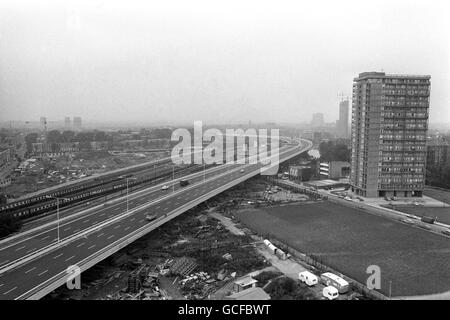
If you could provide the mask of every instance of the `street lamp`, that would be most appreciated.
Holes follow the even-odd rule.
[[[173,169],[172,172],[173,173],[172,176],[173,176],[172,179],[173,177],[172,182],[172,188],[174,193],[175,191],[175,184],[174,179],[175,181],[175,176],[174,171],[175,165],[173,165],[172,168]]]
[[[129,180],[136,180],[136,178],[126,178],[126,194],[127,194],[126,198],[126,202],[127,214],[129,210]]]
[[[67,198],[60,197],[46,196],[46,198],[56,199],[57,209],[57,241],[59,246],[60,240],[60,220],[59,207],[59,203],[60,199],[65,200],[70,200]]]

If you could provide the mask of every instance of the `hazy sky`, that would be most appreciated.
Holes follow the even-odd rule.
[[[351,94],[352,78],[365,71],[384,71],[388,73],[430,74],[432,78],[430,122],[450,122],[450,6],[447,0],[416,1],[410,0],[368,1],[253,1],[237,0],[173,1],[169,0],[153,1],[114,0],[100,1],[33,1],[0,0],[0,120],[38,120],[42,114],[52,120],[62,120],[64,116],[81,115],[85,120],[98,121],[138,120],[143,121],[185,121],[202,120],[206,122],[257,121],[310,122],[312,112],[324,112],[326,122],[336,121],[338,113],[339,93]]]

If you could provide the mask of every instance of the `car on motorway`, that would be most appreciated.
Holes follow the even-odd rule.
[[[415,222],[411,219],[407,218],[408,219],[404,219],[401,221],[408,224],[412,224]]]
[[[167,190],[170,188],[166,185],[163,185],[161,189],[163,190]]]
[[[242,169],[241,168],[240,173],[244,173],[245,171],[246,170]]]
[[[450,236],[450,229],[446,229],[441,232],[445,235],[446,235]]]
[[[157,217],[156,215],[148,214],[145,216],[145,219],[148,221],[152,221],[156,219]]]
[[[181,187],[183,187],[189,185],[189,181],[187,180],[180,180],[179,182]]]

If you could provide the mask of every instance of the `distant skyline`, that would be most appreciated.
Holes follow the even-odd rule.
[[[24,1],[3,0],[0,4],[0,120],[39,121],[40,116],[62,121],[67,116],[81,116],[84,123],[94,122],[187,123],[199,120],[209,123],[242,123],[251,122],[310,123],[313,113],[324,113],[327,124],[338,119],[340,94],[351,95],[353,78],[366,71],[383,71],[390,74],[420,74],[431,75],[430,123],[450,123],[450,117],[450,9],[447,0],[420,1],[404,0],[365,2],[351,0],[310,2],[304,1],[175,1],[127,1],[121,0],[95,1]]]

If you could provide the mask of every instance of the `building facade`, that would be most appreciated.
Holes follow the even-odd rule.
[[[70,129],[71,127],[71,121],[70,117],[65,117],[64,122],[64,128],[66,129]]]
[[[325,123],[324,118],[324,117],[323,113],[314,113],[312,116],[311,126],[316,128],[317,127],[323,127]]]
[[[425,181],[426,147],[430,90],[430,76],[394,75],[389,75],[382,72],[365,72],[354,79],[353,89],[351,141],[352,145],[351,168],[350,184],[353,192],[366,197],[397,196],[401,197],[422,196]]]
[[[350,169],[350,163],[349,163],[345,161],[331,161],[329,162],[324,162],[319,164],[319,174],[321,178],[326,179],[336,179],[347,178],[349,177]]]
[[[80,117],[74,117],[73,120],[73,128],[76,130],[81,130],[82,128],[82,118]]]
[[[430,166],[439,166],[446,165],[446,164],[450,165],[450,145],[446,144],[432,144],[427,146],[427,165]]]
[[[339,107],[339,119],[337,122],[337,135],[342,138],[348,138],[349,134],[349,100],[344,100],[340,102]]]

